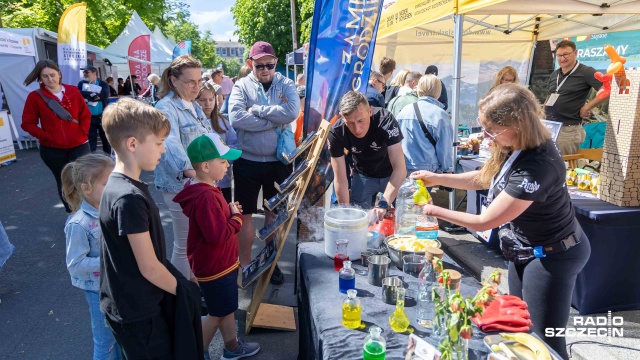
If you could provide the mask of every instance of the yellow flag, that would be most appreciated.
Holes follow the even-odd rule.
[[[67,8],[62,15],[58,27],[58,65],[62,73],[63,82],[68,84],[75,85],[81,80],[80,69],[85,66],[87,61],[86,44],[86,3],[77,3]]]

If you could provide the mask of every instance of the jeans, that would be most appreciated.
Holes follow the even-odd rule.
[[[173,250],[170,263],[175,266],[178,271],[180,271],[185,278],[190,279],[191,277],[191,270],[187,256],[187,239],[189,228],[189,219],[182,211],[181,205],[172,201],[176,194],[163,192],[163,198],[170,212],[172,222],[174,241]]]
[[[92,115],[91,120],[90,127],[88,136],[90,147],[91,152],[95,152],[97,149],[97,138],[99,134],[102,144],[102,149],[107,155],[111,155],[111,147],[106,135],[102,126],[102,115]]]
[[[121,360],[122,358],[121,350],[114,337],[105,320],[105,315],[100,311],[99,292],[85,290],[85,293],[90,312],[94,346],[93,353],[93,360]]]
[[[71,209],[62,196],[61,185],[61,172],[65,165],[76,160],[83,155],[90,153],[89,143],[85,143],[76,147],[68,149],[61,149],[48,147],[41,144],[39,149],[41,158],[45,164],[50,170],[54,176],[57,186],[59,196],[67,212],[70,213]]]
[[[12,254],[15,248],[9,241],[8,237],[1,222],[0,223],[0,269],[6,261]]]
[[[356,205],[364,209],[371,209],[373,205],[375,195],[380,192],[384,192],[391,177],[377,178],[368,177],[354,171],[351,184],[351,193],[350,202],[352,205]]]

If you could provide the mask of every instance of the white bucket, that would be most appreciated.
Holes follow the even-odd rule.
[[[359,260],[362,252],[366,251],[367,243],[368,213],[360,209],[348,208],[336,208],[326,211],[324,218],[324,232],[325,252],[330,258],[334,258],[336,251],[336,241],[340,239],[346,239],[349,241],[348,248],[348,255],[350,260]]]

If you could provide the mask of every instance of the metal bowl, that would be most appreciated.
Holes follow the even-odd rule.
[[[398,269],[403,270],[403,255],[416,255],[425,256],[425,251],[420,252],[416,252],[407,250],[400,250],[393,247],[389,244],[389,240],[394,240],[397,236],[388,236],[384,241],[384,243],[387,248],[392,264],[396,266]],[[437,244],[437,248],[441,248],[441,244],[439,240],[427,240],[430,241],[435,241]]]

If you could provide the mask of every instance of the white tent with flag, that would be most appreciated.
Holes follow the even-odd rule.
[[[156,25],[154,29],[153,34],[155,36],[159,43],[161,43],[165,48],[170,49],[172,53],[174,51],[173,50],[176,45],[171,43],[164,35],[158,26]]]
[[[517,65],[522,83],[527,82],[536,43],[540,40],[548,40],[588,34],[599,34],[640,29],[640,0],[622,0],[606,3],[594,0],[392,0],[386,1],[378,29],[374,64],[384,56],[394,58],[397,63],[396,69],[409,68],[423,73],[427,65],[435,64],[440,68],[439,76],[450,80],[449,102],[455,130],[460,122],[470,123],[476,116],[475,105],[488,89],[486,83],[492,81],[500,68],[506,65]]]
[[[106,52],[117,54],[123,56],[111,61],[116,65],[126,63],[129,56],[129,47],[133,40],[142,35],[150,35],[150,53],[151,71],[159,75],[172,62],[172,53],[173,47],[170,47],[170,43],[162,33],[157,29],[161,37],[147,27],[134,9],[129,21],[125,27],[115,40],[105,49]],[[119,76],[125,79],[129,74],[129,67],[120,65],[118,68]]]

